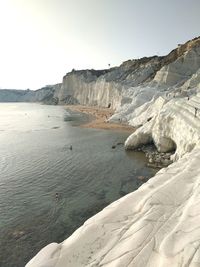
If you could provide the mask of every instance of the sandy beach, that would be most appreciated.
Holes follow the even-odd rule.
[[[106,108],[92,107],[88,107],[80,105],[68,105],[64,107],[73,111],[81,112],[87,114],[91,116],[91,120],[89,122],[82,125],[81,126],[81,127],[88,128],[104,129],[109,130],[124,131],[131,132],[129,133],[134,132],[135,128],[132,127],[128,125],[119,123],[113,123],[107,122],[107,118],[108,119],[114,114],[114,110]]]

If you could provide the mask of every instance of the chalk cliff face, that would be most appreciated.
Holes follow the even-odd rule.
[[[77,71],[72,71],[64,76],[63,81],[59,95],[59,99],[60,103],[79,103],[85,105],[96,105],[105,107],[110,106],[117,110],[121,114],[121,119],[128,121],[131,119],[132,113],[135,109],[156,96],[162,95],[164,91],[172,91],[184,89],[186,90],[190,87],[196,86],[199,80],[200,62],[200,38],[196,38],[184,44],[180,45],[166,56],[162,57],[155,56],[147,58],[143,58],[136,60],[129,60],[123,63],[118,67],[100,71],[89,70]],[[120,118],[117,114],[111,120],[117,120]]]
[[[78,103],[84,105],[92,105],[92,106],[96,105],[104,107],[112,106],[115,107],[120,103],[121,97],[120,91],[115,87],[113,83],[109,83],[104,79],[103,79],[101,74],[107,71],[99,71],[87,70],[85,71],[74,71],[68,74],[63,78],[63,82],[59,94],[59,99],[60,103],[74,104]]]
[[[63,81],[59,95],[60,103],[72,103],[70,102],[78,103],[84,105],[96,105],[104,107],[108,107],[109,106],[115,109],[126,103],[133,101],[127,92],[129,88],[147,82],[147,80],[151,80],[155,73],[160,63],[159,57],[155,57],[149,58],[144,58],[137,60],[131,60],[124,62],[121,66],[107,70],[97,71],[92,70],[78,71],[73,71],[64,76]]]
[[[180,45],[166,56],[160,57],[156,56],[143,58],[135,60],[130,60],[123,62],[120,66],[104,70],[81,70],[77,71],[73,70],[65,75],[61,84],[44,87],[36,91],[8,90],[10,91],[0,90],[0,102],[5,101],[43,101],[47,103],[62,104],[70,104],[95,105],[103,107],[113,107],[117,112],[110,120],[117,121],[115,120],[129,121],[134,117],[133,113],[135,109],[154,98],[155,99],[161,95],[172,92],[180,95],[184,91],[189,91],[193,94],[192,89],[199,87],[200,73],[200,37]]]
[[[128,149],[134,149],[140,147],[141,145],[153,142],[160,152],[166,152],[176,150],[172,160],[177,160],[186,153],[191,151],[199,142],[200,138],[198,112],[200,105],[200,38],[195,38],[195,39],[179,46],[176,50],[172,51],[166,58],[161,60],[171,62],[167,65],[164,65],[156,74],[150,86],[151,87],[156,86],[156,92],[151,100],[139,105],[135,105],[135,98],[129,107],[122,107],[117,114],[115,114],[111,120],[118,116],[121,119],[125,117],[130,125],[137,127],[140,126],[126,141],[125,146]],[[175,60],[172,60],[172,55]]]
[[[175,150],[174,161],[181,157],[186,153],[191,151],[195,146],[199,144],[200,140],[200,127],[199,112],[195,117],[195,108],[200,109],[200,95],[198,94],[189,98],[189,101],[187,97],[183,98],[174,98],[168,101],[160,97],[145,110],[140,113],[139,116],[132,120],[132,125],[143,125],[135,131],[126,141],[125,146],[128,149],[132,149],[137,148],[144,144],[152,142],[156,145],[158,151],[163,152],[167,152]]]
[[[170,86],[174,85],[178,85],[183,82],[188,80],[199,68],[200,64],[200,46],[185,52],[182,56],[178,57],[175,61],[168,65],[163,66],[156,74],[154,81],[158,82],[160,85],[164,84]]]

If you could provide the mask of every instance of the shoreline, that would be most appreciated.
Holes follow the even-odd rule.
[[[90,116],[91,120],[81,125],[80,126],[80,127],[87,128],[101,129],[106,130],[123,131],[133,133],[135,130],[135,128],[131,126],[126,124],[116,123],[111,123],[107,121],[114,113],[114,110],[107,108],[103,108],[79,105],[65,105],[64,108],[73,111],[80,112],[86,114]]]

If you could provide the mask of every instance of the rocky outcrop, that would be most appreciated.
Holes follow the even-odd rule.
[[[35,91],[27,89],[28,90],[1,89],[0,92],[0,102],[42,102],[48,104],[58,104],[59,100],[58,97],[58,93],[60,89],[61,85],[62,84],[55,84],[57,85],[52,85],[46,86],[42,88]]]
[[[186,81],[195,73],[196,73],[200,66],[200,46],[199,46],[185,52],[182,56],[178,57],[175,61],[167,65],[164,65],[156,74],[154,80],[155,81],[160,85],[164,84],[165,85],[169,86],[178,85],[178,86],[182,83]]]
[[[68,102],[68,99],[73,99],[73,102],[85,105],[96,105],[106,107],[110,106],[119,112],[122,118],[120,119],[129,121],[132,117],[127,117],[127,114],[131,114],[137,108],[157,95],[158,96],[163,94],[163,91],[169,91],[173,89],[180,88],[185,84],[185,89],[193,86],[198,81],[200,65],[200,38],[196,38],[182,45],[180,45],[166,56],[161,57],[155,56],[149,58],[145,57],[137,60],[130,60],[126,61],[117,67],[106,70],[98,71],[91,70],[79,71],[74,70],[64,76],[63,81],[59,95],[59,99],[60,103],[64,103]],[[118,120],[120,117],[115,115],[111,120]],[[189,86],[186,88],[186,82],[192,79]]]
[[[96,71],[92,70],[78,71],[73,71],[64,76],[63,81],[59,95],[60,103],[66,103],[66,99],[71,98],[76,102],[84,105],[88,105],[106,107],[111,107],[115,109],[119,108],[120,106],[131,102],[131,97],[127,94],[128,88],[133,86],[137,86],[152,79],[152,75],[154,74],[158,67],[160,58],[155,56],[150,58],[144,58],[137,60],[130,60],[125,62],[117,68],[112,68],[108,70]]]
[[[174,98],[162,105],[160,105],[160,101],[155,101],[148,110],[141,113],[139,117],[132,121],[142,124],[142,127],[138,128],[126,141],[124,146],[128,149],[134,149],[146,144],[153,142],[157,148],[159,152],[169,152],[174,150],[176,151],[173,159],[176,160],[181,157],[186,153],[191,151],[195,146],[199,144],[200,140],[200,119],[199,115],[200,105],[200,95],[198,94],[189,99],[187,98]],[[157,114],[153,111],[157,110]],[[147,112],[152,109],[152,112]],[[150,121],[147,120],[151,117]]]
[[[65,103],[70,104],[78,103],[84,105],[99,106],[106,107],[110,106],[115,107],[120,103],[121,97],[120,92],[117,85],[115,87],[114,83],[108,83],[98,75],[100,74],[89,70],[85,71],[74,71],[68,74],[63,78],[63,82],[59,94],[59,100],[61,104]]]

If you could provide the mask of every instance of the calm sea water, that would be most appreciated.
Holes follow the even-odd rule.
[[[102,130],[86,129],[74,126],[87,120],[87,116],[76,113],[71,114],[58,106],[49,106],[36,104],[14,103],[9,104],[0,103],[0,110],[0,267],[22,267],[43,247],[51,242],[61,242],[66,238],[87,219],[115,200],[139,187],[142,183],[137,176],[144,176],[148,178],[155,174],[155,170],[146,167],[146,161],[143,153],[125,152],[122,145],[117,145],[116,149],[112,149],[112,145],[123,142],[129,134]],[[69,149],[72,144],[73,150]],[[58,198],[55,197],[58,192]]]

